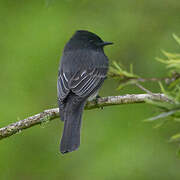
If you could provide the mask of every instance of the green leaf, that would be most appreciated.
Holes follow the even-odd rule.
[[[167,94],[167,93],[164,87],[163,86],[163,85],[160,81],[159,83],[160,88],[162,92],[162,93]]]
[[[166,60],[156,57],[155,59],[160,62],[166,64],[168,64],[168,60]]]
[[[170,141],[175,141],[180,140],[180,133],[178,133],[176,134],[172,136],[171,135]]]
[[[180,122],[180,118],[176,118],[176,116],[173,120],[177,122]]]
[[[130,67],[130,72],[127,71],[122,69],[118,63],[114,61],[113,62],[113,63],[111,67],[110,68],[110,74],[111,72],[116,74],[119,75],[123,76],[127,78],[137,78],[140,77],[136,75],[131,72],[132,68],[132,64]]]
[[[145,101],[148,103],[158,107],[167,111],[174,109],[176,109],[180,108],[180,104],[172,103],[168,102],[164,102],[155,100],[146,99]]]
[[[162,49],[162,53],[169,59],[173,59],[180,58],[180,54],[172,53],[167,52],[163,50]]]
[[[180,38],[174,34],[173,33],[173,37],[180,46]]]
[[[154,117],[149,118],[146,120],[144,121],[152,121],[163,118],[167,117],[173,114],[179,110],[171,110],[173,111],[164,112]]]

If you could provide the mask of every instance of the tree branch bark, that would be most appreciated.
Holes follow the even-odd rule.
[[[86,103],[85,109],[90,109],[101,108],[107,106],[117,105],[128,104],[140,103],[144,103],[147,99],[154,100],[169,102],[169,100],[164,94],[160,94],[156,93],[158,94],[135,94],[120,96],[111,96],[99,98],[96,100],[91,101]],[[0,128],[0,140],[13,135],[23,130],[42,123],[48,121],[50,121],[58,117],[59,115],[59,109],[57,108],[53,108],[55,109],[51,109],[45,110],[42,112],[33,116],[27,118],[8,125],[8,126]]]

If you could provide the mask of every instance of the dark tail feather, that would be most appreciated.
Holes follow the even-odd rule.
[[[64,119],[64,128],[62,137],[61,141],[60,148],[61,153],[66,153],[71,152],[77,149],[80,145],[80,137],[81,121],[82,113],[84,108],[85,102],[80,102],[76,104],[74,104],[71,100],[71,103],[67,103],[65,108]]]
[[[58,100],[59,112],[60,117],[61,121],[64,121],[64,103],[62,101]]]

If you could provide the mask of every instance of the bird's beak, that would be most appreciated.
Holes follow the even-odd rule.
[[[113,44],[113,42],[108,42],[104,41],[102,44],[104,45],[102,46],[111,45]]]
[[[104,46],[113,44],[113,42],[109,42],[103,41],[105,42],[98,43],[98,46]]]

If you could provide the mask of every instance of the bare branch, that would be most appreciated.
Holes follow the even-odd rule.
[[[165,102],[169,101],[167,97],[163,94],[130,94],[132,95],[127,94],[129,95],[119,96],[111,96],[99,98],[96,100],[91,101],[86,103],[85,109],[93,109],[107,106],[118,105],[126,104],[143,103],[148,99],[154,100],[165,101]],[[0,128],[0,140],[15,134],[23,130],[31,127],[35,125],[40,124],[44,122],[52,120],[58,117],[59,116],[59,112],[58,108],[56,108],[52,109],[46,110],[40,113],[33,116],[27,118],[23,120],[18,121],[9,125],[5,127]]]

